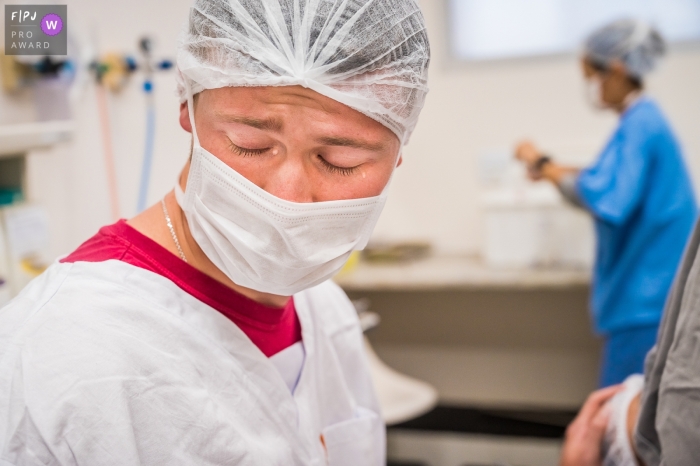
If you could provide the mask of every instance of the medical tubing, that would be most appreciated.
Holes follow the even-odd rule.
[[[137,213],[142,212],[146,207],[153,156],[155,132],[155,106],[153,96],[153,87],[150,81],[144,82],[144,90],[146,94],[146,130],[145,145],[137,207]]]
[[[107,101],[106,89],[102,84],[98,82],[95,87],[96,91],[97,103],[100,122],[103,145],[103,149],[109,194],[112,218],[116,221],[120,218],[120,209],[118,195],[114,153],[113,150]]]

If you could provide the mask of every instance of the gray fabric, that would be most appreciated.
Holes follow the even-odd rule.
[[[700,465],[700,261],[697,254],[700,243],[700,227],[698,223],[688,245],[665,309],[656,345],[648,354],[645,363],[645,386],[642,396],[640,414],[635,435],[636,450],[647,466],[681,466]]]
[[[580,208],[584,208],[584,205],[576,189],[576,181],[578,177],[578,172],[573,172],[563,176],[561,180],[556,184],[558,189],[564,198],[570,203],[575,206]]]

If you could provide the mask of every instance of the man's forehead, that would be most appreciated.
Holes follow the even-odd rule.
[[[208,90],[202,92],[211,92],[211,99],[207,97],[207,104],[213,104],[215,117],[222,121],[242,124],[266,131],[283,132],[289,123],[275,110],[286,106],[303,107],[311,110],[313,114],[319,116],[314,129],[323,127],[329,134],[323,136],[322,139],[338,141],[342,140],[347,143],[333,145],[360,146],[374,150],[388,146],[384,141],[390,137],[399,140],[390,129],[373,119],[339,102],[335,101],[312,90],[297,86],[281,86],[277,87],[231,87]],[[347,144],[348,141],[362,142],[360,144]]]

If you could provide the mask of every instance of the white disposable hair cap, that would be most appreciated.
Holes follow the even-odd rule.
[[[301,85],[346,105],[381,123],[395,133],[402,144],[406,143],[416,124],[427,93],[427,73],[430,56],[429,44],[422,13],[414,0],[195,0],[187,26],[180,39],[177,56],[178,93],[182,103],[188,98],[187,87],[193,95],[203,90],[224,87]]]
[[[601,65],[606,66],[613,60],[620,60],[625,66],[629,75],[635,78],[640,79],[654,69],[660,58],[665,54],[666,45],[661,34],[647,23],[639,20],[629,19],[625,19],[616,21],[597,30],[590,35],[585,44],[585,53],[588,58]]]

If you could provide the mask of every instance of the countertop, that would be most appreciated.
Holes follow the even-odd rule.
[[[429,257],[408,262],[392,263],[372,263],[360,260],[350,271],[341,271],[333,280],[347,291],[447,290],[480,289],[539,289],[589,286],[591,274],[587,269],[568,266],[555,266],[524,268],[497,268],[486,265],[476,256],[446,256],[434,255]]]

